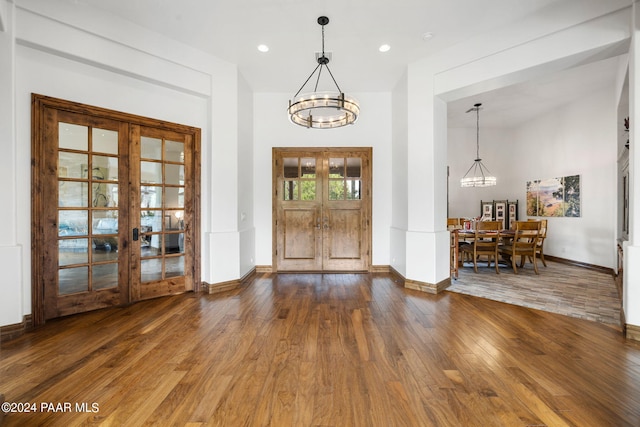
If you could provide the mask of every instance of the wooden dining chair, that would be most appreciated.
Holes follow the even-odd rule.
[[[474,266],[474,271],[478,273],[477,266],[478,258],[483,255],[487,255],[487,266],[491,267],[491,260],[493,259],[495,266],[496,273],[499,274],[498,261],[498,248],[500,240],[500,232],[502,225],[502,221],[482,221],[477,223],[474,235],[473,241],[468,244],[460,247],[462,252],[471,256]]]
[[[534,219],[529,219],[529,221],[541,221],[541,227],[540,232],[538,238],[538,242],[536,247],[536,251],[538,256],[542,262],[545,267],[547,267],[546,262],[544,256],[544,242],[546,238],[547,232],[547,224],[548,220],[544,219],[540,220]]]
[[[516,221],[515,226],[515,233],[510,243],[499,246],[499,253],[510,260],[514,271],[517,275],[516,257],[520,256],[520,268],[524,267],[525,260],[529,258],[533,265],[535,273],[539,274],[537,267],[536,257],[537,253],[537,243],[542,223],[539,221]]]
[[[447,220],[447,227],[449,230],[454,229],[458,229],[462,228],[463,224],[463,222],[461,218],[456,218],[448,217]]]

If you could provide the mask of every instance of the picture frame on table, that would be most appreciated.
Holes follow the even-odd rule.
[[[517,200],[515,201],[509,201],[507,205],[508,205],[507,227],[508,229],[512,229],[516,220],[518,220],[518,202]]]
[[[481,201],[481,221],[489,221],[493,220],[494,216],[494,204],[492,200],[491,202],[485,201]]]
[[[502,225],[502,229],[506,228],[508,224],[507,219],[507,200],[494,200],[494,205],[495,221],[501,221]]]

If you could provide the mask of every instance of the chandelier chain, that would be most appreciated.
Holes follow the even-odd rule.
[[[311,74],[309,76],[305,81],[298,91],[296,93],[294,96],[294,98],[298,96],[302,90],[313,76],[318,69],[319,68],[320,68],[322,64],[318,63],[318,64]]]
[[[477,121],[477,126],[476,145],[476,160],[481,160],[479,154],[479,111],[480,107],[477,107],[476,109]]]
[[[316,53],[317,65],[293,97],[289,102],[288,112],[290,121],[295,124],[309,128],[325,129],[345,126],[355,123],[359,115],[360,107],[355,99],[345,96],[328,65],[330,61],[325,52],[325,25],[329,23],[329,19],[325,16],[320,16],[317,21],[321,26],[321,33],[322,37],[321,44],[322,50],[320,54]],[[329,90],[318,91],[323,69],[325,65],[338,93]],[[303,90],[309,84],[314,87],[313,92],[300,95]],[[316,73],[318,73],[313,84],[309,83]]]

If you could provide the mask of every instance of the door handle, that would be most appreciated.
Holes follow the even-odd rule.
[[[138,228],[134,228],[133,231],[133,241],[135,241],[139,240],[139,230]]]

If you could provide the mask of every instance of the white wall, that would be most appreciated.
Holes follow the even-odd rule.
[[[10,88],[10,96],[0,99],[2,111],[9,111],[0,118],[0,128],[8,130],[1,133],[0,147],[15,166],[4,169],[12,175],[5,181],[3,199],[11,203],[10,217],[15,220],[10,244],[4,246],[0,242],[0,269],[8,272],[1,284],[0,325],[21,323],[24,315],[31,313],[31,237],[30,208],[31,193],[30,170],[31,123],[30,98],[32,92],[125,112],[202,128],[202,232],[204,237],[211,233],[214,215],[223,224],[229,224],[238,242],[236,211],[238,205],[236,185],[238,177],[236,110],[228,110],[228,105],[235,105],[238,96],[237,67],[113,17],[106,19],[87,10],[51,0],[22,0],[18,5],[3,2],[11,23],[2,35],[2,89]],[[215,251],[226,254],[227,248],[212,247],[203,238],[203,280],[215,281],[217,276],[211,260],[222,258]],[[224,172],[212,167],[214,155],[217,162],[231,165],[229,174],[219,177],[212,170]],[[232,259],[235,266],[233,279],[237,279],[239,270],[238,249]],[[224,194],[232,183],[234,198],[230,200]],[[229,145],[235,147],[233,151],[225,151]],[[234,215],[230,220],[224,215]]]
[[[239,77],[238,116],[244,119],[238,123],[238,192],[237,196],[238,202],[238,228],[240,235],[240,268],[239,277],[243,277],[255,267],[255,234],[253,211],[253,199],[254,195],[253,188],[254,173],[253,168],[254,161],[253,144],[253,98],[253,93],[244,78]]]
[[[406,233],[408,227],[408,128],[406,124],[408,113],[408,77],[405,73],[394,89],[392,96],[392,127],[393,131],[392,148],[392,191],[391,195],[392,215],[392,227],[390,231],[390,265],[401,275],[406,276]]]
[[[475,152],[475,129],[449,129],[449,158],[452,174],[450,184],[450,215],[456,217],[478,216],[480,212],[480,200],[519,200],[519,219],[526,220],[526,181],[580,174],[581,178],[581,218],[548,218],[548,237],[545,243],[545,253],[553,256],[614,269],[616,263],[617,193],[617,104],[614,86],[595,93],[588,93],[582,98],[563,107],[531,119],[526,125],[513,129],[480,129],[481,153],[484,162],[498,179],[498,185],[484,189],[460,188],[458,181],[472,162]]]
[[[391,122],[391,93],[351,93],[363,106],[356,125],[341,128],[320,130],[304,128],[290,123],[286,113],[288,101],[292,94],[272,93],[255,93],[254,101],[254,210],[256,233],[256,265],[272,265],[272,147],[373,147],[372,248],[372,265],[389,265],[389,230],[391,222]]]
[[[514,169],[514,162],[518,159],[515,154],[517,142],[514,138],[514,130],[509,128],[487,128],[482,126],[482,117],[480,117],[480,153],[483,163],[498,180],[496,187],[472,188],[460,188],[460,181],[476,158],[476,127],[470,128],[448,128],[449,197],[449,217],[460,217],[467,218],[480,216],[480,202],[496,200],[517,200],[524,205],[521,188],[512,182],[511,173]],[[478,99],[482,99],[480,94]]]

